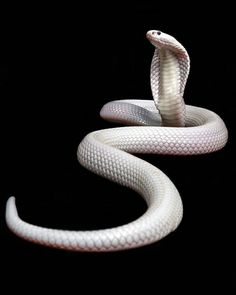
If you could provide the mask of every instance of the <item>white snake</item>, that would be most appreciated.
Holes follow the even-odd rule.
[[[189,57],[185,49],[174,37],[155,30],[147,32],[147,38],[155,47],[155,51],[151,66],[151,85],[154,101],[134,100],[125,100],[109,102],[101,109],[101,116],[105,119],[130,125],[142,125],[138,127],[123,127],[96,131],[87,135],[80,144],[78,148],[78,160],[86,168],[104,177],[134,190],[143,196],[147,203],[148,209],[140,218],[128,224],[109,229],[88,231],[67,231],[40,227],[24,222],[19,218],[15,204],[15,197],[10,197],[7,203],[6,212],[6,221],[9,228],[20,237],[33,242],[47,246],[69,250],[80,251],[114,251],[138,247],[155,242],[166,236],[178,226],[182,218],[182,201],[176,188],[167,176],[157,168],[141,159],[130,154],[135,153],[150,153],[180,155],[187,155],[209,153],[220,149],[226,144],[228,135],[224,122],[218,115],[206,109],[185,105],[183,98],[184,90],[190,67]]]

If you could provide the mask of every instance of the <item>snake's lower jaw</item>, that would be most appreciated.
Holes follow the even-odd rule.
[[[153,31],[149,31],[148,33],[147,31],[146,37],[152,45],[156,47],[156,40],[154,36],[153,36],[151,32]]]
[[[157,41],[153,38],[151,37],[146,39],[150,40],[149,41],[155,48],[160,49],[162,48],[160,44],[157,44]]]

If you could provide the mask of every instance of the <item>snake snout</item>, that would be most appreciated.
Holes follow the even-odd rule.
[[[161,31],[157,30],[151,30],[147,32],[146,35],[147,38],[150,39],[156,38],[156,37],[161,35]]]

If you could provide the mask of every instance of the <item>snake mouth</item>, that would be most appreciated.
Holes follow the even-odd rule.
[[[155,35],[154,36],[154,31],[148,31],[146,34],[147,39],[149,40],[153,40]]]
[[[146,33],[146,38],[149,40],[153,40],[154,39],[150,34]]]

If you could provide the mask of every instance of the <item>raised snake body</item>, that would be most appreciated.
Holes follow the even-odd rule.
[[[27,240],[47,246],[69,250],[80,251],[114,251],[137,247],[152,243],[159,240],[177,228],[182,218],[182,201],[176,188],[167,176],[157,168],[141,159],[130,154],[135,153],[150,153],[180,155],[187,155],[208,153],[221,149],[227,142],[227,130],[223,121],[218,115],[208,110],[191,106],[185,106],[183,95],[190,67],[189,57],[183,46],[171,36],[158,31],[149,31],[146,36],[155,47],[151,68],[151,85],[154,101],[140,100],[124,100],[109,102],[102,109],[100,114],[105,119],[130,125],[141,125],[137,127],[125,127],[101,130],[90,133],[83,139],[78,148],[78,160],[86,168],[102,176],[134,190],[143,196],[147,203],[148,209],[141,217],[131,223],[110,229],[87,231],[68,231],[44,228],[27,223],[21,220],[18,215],[14,197],[9,198],[6,209],[6,221],[9,228],[17,235]]]

